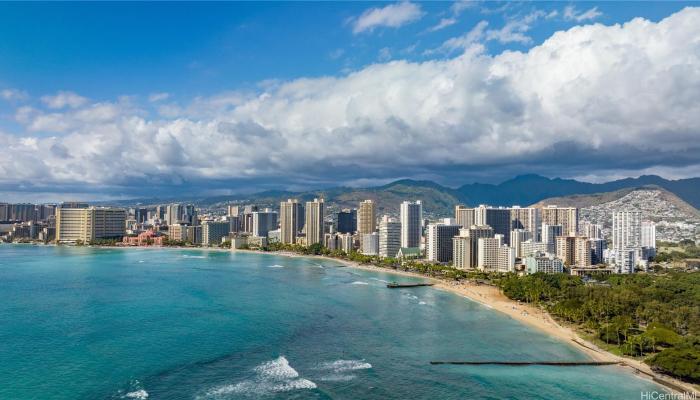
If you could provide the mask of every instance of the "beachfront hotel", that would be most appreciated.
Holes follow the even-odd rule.
[[[121,239],[125,234],[126,210],[117,208],[100,208],[96,207],[74,208],[57,207],[56,212],[56,242],[61,243],[75,243],[80,241],[86,243],[98,239],[112,239],[116,238]]]

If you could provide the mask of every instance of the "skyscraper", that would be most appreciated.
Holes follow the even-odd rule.
[[[401,205],[400,210],[401,236],[401,247],[420,247],[422,219],[422,204],[420,200],[413,202],[404,201]]]
[[[518,206],[514,206],[510,208],[511,220],[511,230],[520,229],[524,230],[530,233],[529,239],[536,240],[538,239],[538,229],[540,228],[541,220],[540,209],[532,207],[528,207],[522,208]]]
[[[289,199],[280,203],[280,242],[286,244],[294,244],[298,235],[299,229],[299,221],[302,217],[300,210],[301,210],[299,201],[296,199]]]
[[[341,211],[337,215],[337,231],[340,233],[354,233],[357,229],[357,209],[346,209]]]
[[[501,207],[495,208],[483,205],[481,205],[475,209],[475,224],[480,226],[487,225],[493,228],[495,234],[503,235],[505,244],[510,244],[511,218],[511,214],[510,209]]]
[[[613,213],[612,236],[612,250],[619,251],[626,249],[641,247],[641,213],[637,211],[618,211]]]
[[[462,205],[456,205],[455,208],[455,214],[456,224],[464,228],[468,228],[473,225],[475,225],[475,213],[474,208],[470,208]]]
[[[543,223],[541,230],[541,234],[542,242],[546,244],[549,253],[556,253],[556,237],[564,235],[564,228],[560,225],[551,225]]]
[[[401,226],[400,222],[394,220],[385,215],[380,222],[379,227],[379,255],[382,257],[390,257],[395,258],[401,246]]]
[[[578,232],[578,223],[579,215],[578,208],[572,207],[558,207],[555,205],[549,205],[542,208],[542,213],[541,220],[542,224],[553,225],[562,225],[564,235],[575,236]]]
[[[360,235],[369,234],[376,231],[376,212],[375,203],[371,200],[363,200],[359,205],[357,219],[357,230]]]
[[[494,238],[494,232],[492,228],[488,226],[479,226],[473,225],[468,228],[463,228],[459,230],[459,236],[453,238],[453,260],[456,268],[465,269],[472,269],[477,267],[478,259],[478,238]]]
[[[641,221],[641,246],[645,248],[651,248],[656,249],[656,227],[654,222],[650,221]]]
[[[277,225],[277,218],[278,214],[267,208],[262,211],[252,211],[252,235],[258,237],[267,237],[269,231],[276,229]]]
[[[306,202],[305,220],[306,238],[306,245],[310,246],[317,243],[323,243],[324,231],[324,199],[315,199],[312,201]]]
[[[592,265],[592,247],[590,239],[585,237],[569,236],[558,236],[556,239],[556,255],[566,264],[570,266],[586,267]]]
[[[221,244],[221,239],[229,234],[230,223],[227,221],[203,221],[201,225],[201,240],[203,245],[206,246],[218,245]],[[196,242],[196,237],[195,240],[192,242]],[[195,228],[194,226],[191,228]]]
[[[460,227],[459,225],[449,225],[442,223],[437,223],[435,224],[429,224],[427,228],[426,247],[426,256],[428,260],[439,262],[450,262],[453,258],[453,238],[458,235]]]

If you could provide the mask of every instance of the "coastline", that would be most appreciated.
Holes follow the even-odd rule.
[[[408,277],[424,279],[434,284],[433,288],[451,293],[481,304],[490,309],[504,314],[515,320],[525,324],[564,342],[568,343],[589,356],[592,361],[613,362],[619,363],[620,367],[630,369],[636,375],[656,383],[676,393],[693,393],[698,394],[698,389],[692,385],[669,376],[659,374],[655,372],[646,364],[641,361],[625,357],[618,356],[600,348],[594,343],[581,337],[573,328],[559,324],[545,311],[529,304],[519,303],[508,298],[504,295],[494,286],[464,282],[455,283],[409,271],[401,271],[364,264],[353,261],[318,255],[306,255],[283,251],[276,252],[253,250],[231,250],[250,253],[274,255],[295,258],[309,258],[340,263],[348,267],[362,270],[392,274]]]
[[[503,313],[513,319],[525,324],[561,341],[568,343],[584,353],[593,361],[612,362],[619,363],[619,367],[630,368],[635,375],[654,382],[676,393],[683,393],[699,395],[700,391],[695,385],[681,381],[672,377],[654,372],[650,367],[641,361],[613,354],[599,347],[595,344],[581,337],[572,327],[561,325],[556,321],[545,311],[532,305],[513,301],[502,294],[498,288],[490,285],[467,282],[451,282],[413,272],[397,270],[359,263],[354,261],[319,255],[308,255],[285,251],[269,251],[238,249],[234,250],[215,247],[147,246],[103,246],[97,245],[84,247],[106,249],[141,249],[145,250],[158,249],[186,250],[260,254],[294,258],[306,258],[338,263],[348,267],[367,271],[384,273],[421,279],[434,284],[433,288],[451,293],[478,303],[492,310]]]

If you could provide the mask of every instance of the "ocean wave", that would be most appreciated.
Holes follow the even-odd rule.
[[[368,283],[363,281],[355,281],[350,284],[354,285],[368,285]]]
[[[189,258],[202,259],[206,258],[205,256],[197,255],[182,255],[182,258]]]
[[[362,360],[337,360],[330,362],[325,362],[318,365],[315,369],[326,371],[326,374],[321,377],[320,380],[334,382],[341,382],[353,380],[358,376],[351,372],[360,370],[371,369],[372,365]]]
[[[284,265],[280,265],[274,264],[276,265],[272,265],[266,266],[269,268],[285,268],[285,266]]]
[[[124,397],[128,399],[144,400],[148,399],[149,395],[148,392],[142,389],[141,389],[126,393]]]
[[[418,305],[419,304],[420,305],[424,305],[428,304],[424,301],[419,301]]]
[[[369,279],[377,281],[384,283],[388,283],[387,284],[391,282],[381,279],[372,277],[372,278]]]
[[[212,399],[223,399],[228,398],[233,395],[247,395],[260,396],[295,390],[308,389],[313,389],[317,387],[315,383],[307,379],[300,378],[298,373],[295,369],[291,367],[288,361],[284,356],[281,356],[274,360],[263,363],[254,368],[256,375],[254,378],[234,384],[229,384],[217,387],[210,390],[205,394],[203,398]]]

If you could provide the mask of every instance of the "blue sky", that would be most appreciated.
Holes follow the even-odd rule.
[[[600,140],[578,143],[582,135],[599,135],[606,129],[621,133],[620,126],[585,130],[608,119],[603,110],[581,121],[596,100],[594,91],[607,86],[596,79],[628,75],[612,65],[601,71],[615,56],[628,61],[638,53],[660,70],[656,79],[666,82],[662,72],[674,67],[647,55],[667,45],[687,71],[680,87],[696,88],[697,47],[682,48],[678,38],[697,39],[697,30],[680,22],[669,23],[678,31],[654,48],[646,48],[639,35],[648,33],[651,47],[654,38],[669,31],[661,22],[676,13],[692,21],[695,2],[422,2],[98,3],[1,3],[0,10],[0,133],[8,144],[10,162],[0,169],[0,192],[13,197],[62,196],[80,187],[87,197],[120,197],[144,194],[144,181],[168,193],[192,189],[221,193],[262,189],[377,184],[404,177],[432,179],[452,185],[474,181],[496,182],[520,172],[598,180],[655,172],[673,178],[698,175],[700,160],[681,145],[695,131],[694,120],[678,121],[653,132],[635,126],[629,139],[620,138],[616,160]],[[580,63],[589,67],[577,75],[541,87],[521,86],[521,71],[528,71],[530,81],[549,68],[547,63],[532,68],[532,61],[548,50],[554,76]],[[581,103],[532,117],[549,103],[531,104],[531,97],[552,95],[551,102],[568,105],[561,92],[578,79],[591,83]],[[638,146],[640,137],[653,138],[669,134],[678,139],[659,155]],[[532,145],[507,150],[502,158],[491,158],[488,137],[508,143],[532,140]],[[384,99],[368,111],[347,99],[364,96],[380,84]],[[584,149],[580,160],[549,153],[567,146]],[[327,147],[334,137],[347,141],[349,158]],[[212,150],[210,140],[230,141],[232,156]],[[395,157],[364,148],[400,143]],[[476,151],[451,154],[445,145],[448,138]],[[483,105],[500,113],[471,124]],[[581,59],[566,59],[557,56],[572,48],[581,48]],[[634,85],[619,85],[620,98],[634,94]],[[694,111],[698,99],[690,94],[683,110]],[[159,150],[139,157],[139,145],[155,147]],[[411,98],[435,90],[441,94],[432,99]],[[619,25],[639,17],[648,20],[635,26]],[[631,118],[645,110],[617,110]],[[99,145],[114,137],[117,150]],[[561,130],[540,134],[544,127],[554,125]],[[309,151],[308,163],[293,155]],[[205,161],[216,159],[226,173],[216,172],[217,165]],[[423,149],[415,163],[410,160],[416,149]],[[656,96],[650,79],[647,96]],[[581,36],[590,36],[590,49]],[[401,115],[419,102],[422,106]],[[502,80],[492,85],[494,73]],[[376,93],[363,102],[376,101]],[[488,89],[477,85],[488,80]]]

